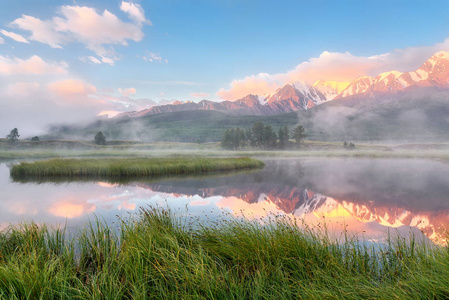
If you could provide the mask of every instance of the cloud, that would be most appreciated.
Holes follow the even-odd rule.
[[[395,49],[390,52],[382,54],[370,56],[359,56],[346,52],[333,52],[325,51],[321,53],[319,57],[314,57],[305,62],[301,63],[291,70],[283,73],[270,74],[266,73],[260,73],[256,75],[249,75],[242,79],[238,79],[234,80],[230,83],[228,88],[221,88],[216,94],[223,99],[230,100],[235,100],[250,94],[266,94],[274,92],[275,90],[289,82],[296,81],[305,81],[312,84],[318,80],[347,81],[351,81],[361,76],[367,75],[372,76],[376,76],[380,73],[394,70],[404,72],[415,70],[430,57],[435,53],[442,50],[449,51],[449,38],[443,42],[429,46]]]
[[[26,15],[22,15],[22,17],[15,20],[11,23],[11,25],[20,29],[31,32],[31,36],[28,37],[29,40],[37,41],[48,45],[53,48],[62,48],[61,44],[65,43],[69,40],[63,34],[57,31],[54,24],[52,20],[44,21],[34,17]]]
[[[16,57],[12,58],[5,57],[0,55],[0,74],[8,75],[21,74],[66,74],[68,66],[66,62],[46,62],[40,57],[36,55],[33,56],[28,59],[24,60]]]
[[[0,30],[0,33],[7,37],[8,37],[18,42],[25,43],[29,43],[29,41],[22,36],[22,35],[11,32],[4,30]]]
[[[4,44],[4,40],[1,36],[0,39],[0,44]]]
[[[120,45],[127,46],[129,40],[137,42],[142,40],[144,36],[142,29],[142,24],[150,22],[145,19],[143,10],[140,5],[123,2],[121,7],[128,15],[133,22],[125,22],[121,20],[115,15],[107,10],[99,13],[93,8],[82,6],[62,6],[58,11],[58,15],[48,20],[42,20],[32,16],[24,15],[12,22],[11,25],[23,30],[32,32],[28,39],[46,44],[54,48],[62,48],[63,45],[70,43],[80,43],[100,57],[101,61],[105,63],[112,64],[118,59],[114,49],[110,45]]]
[[[80,57],[79,59],[84,62],[87,63],[89,61],[95,64],[101,64],[102,62],[97,58],[93,56],[88,56],[86,57]]]
[[[12,97],[21,97],[19,98],[27,97],[31,97],[36,94],[39,90],[40,88],[40,84],[36,82],[16,82],[16,83],[9,85],[6,91],[6,95]]]
[[[96,87],[90,84],[88,84],[81,80],[75,79],[67,79],[69,80],[64,80],[51,83],[46,88],[52,93],[61,99],[61,101],[80,101],[80,99],[86,99],[90,95],[96,93]]]
[[[87,214],[96,210],[96,206],[93,204],[84,202],[77,199],[68,198],[61,201],[52,204],[48,209],[51,214],[58,217],[62,217],[70,219],[82,216]]]
[[[210,96],[210,94],[201,92],[194,92],[190,93],[191,96],[195,98],[202,98],[202,99],[206,98]]]
[[[91,56],[86,57],[92,62],[95,64],[101,64],[101,61],[97,59],[98,58]]]
[[[124,2],[121,3],[120,9],[124,12],[128,14],[129,18],[135,22],[135,23],[140,25],[144,23],[151,25],[152,25],[151,21],[146,19],[145,17],[143,8],[138,4],[131,3],[122,1]]]
[[[282,80],[275,78],[277,77],[266,73],[258,73],[260,74],[248,76],[243,79],[231,81],[229,90],[222,88],[216,94],[221,98],[227,100],[236,100],[241,98],[249,94],[267,94],[272,92],[278,88],[282,86]]]
[[[123,88],[120,95],[117,88],[109,90],[110,95],[97,89],[93,84],[74,78],[69,74],[63,75],[55,74],[42,76],[29,75],[11,76],[3,76],[0,84],[0,128],[8,129],[17,127],[24,136],[38,135],[47,131],[47,126],[53,124],[63,124],[91,122],[103,111],[110,116],[123,111],[144,109],[159,104],[149,99],[134,99],[129,97],[135,94],[135,88]]]
[[[158,62],[160,63],[165,62],[167,65],[168,61],[168,60],[163,58],[158,54],[152,52],[146,51],[146,55],[143,56],[142,59],[149,62]]]
[[[123,97],[130,97],[128,96],[136,94],[136,89],[134,88],[124,88],[126,89],[119,88],[118,91],[121,95]]]

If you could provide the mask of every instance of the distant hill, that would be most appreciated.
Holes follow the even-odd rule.
[[[404,142],[429,141],[449,141],[449,99],[447,91],[435,88],[420,88],[400,92],[393,97],[375,96],[368,97],[354,96],[338,99],[310,110],[270,116],[235,116],[215,111],[187,111],[166,113],[139,117],[125,117],[99,120],[88,125],[60,126],[54,126],[44,138],[85,139],[92,139],[98,131],[102,131],[108,140],[170,141],[187,142],[215,142],[221,139],[226,128],[237,127],[246,129],[252,126],[255,122],[260,121],[273,127],[277,131],[282,126],[287,126],[291,129],[299,124],[304,126],[309,140],[336,141],[399,141]]]
[[[252,126],[255,122],[260,121],[271,126],[277,131],[279,127],[284,126],[294,127],[298,124],[297,113],[291,113],[272,116],[234,116],[215,111],[183,111],[144,116],[136,118],[129,117],[106,119],[99,120],[87,125],[57,126],[53,126],[47,135],[43,136],[44,139],[93,139],[94,135],[99,131],[103,132],[107,140],[124,140],[157,141],[200,142],[200,143],[220,141],[226,128],[236,127],[247,128]]]

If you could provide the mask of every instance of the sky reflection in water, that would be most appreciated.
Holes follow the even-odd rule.
[[[127,218],[129,213],[149,205],[168,206],[185,214],[187,205],[189,215],[211,220],[219,218],[223,210],[237,216],[243,214],[249,218],[264,218],[269,213],[301,217],[309,224],[324,223],[336,237],[341,236],[343,227],[367,239],[382,240],[388,227],[407,237],[412,231],[419,239],[423,234],[434,242],[442,243],[446,236],[446,227],[449,222],[449,169],[446,163],[434,161],[403,159],[321,159],[287,159],[269,160],[263,170],[215,175],[169,178],[118,184],[105,182],[38,183],[34,182],[22,183],[12,182],[9,178],[9,170],[6,165],[0,165],[0,226],[15,224],[25,220],[33,220],[38,223],[59,224],[67,223],[68,227],[79,227],[97,215],[109,223],[116,222],[119,218]]]

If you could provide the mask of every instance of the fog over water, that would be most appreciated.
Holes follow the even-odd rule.
[[[382,240],[388,227],[406,236],[411,232],[419,236],[423,235],[435,242],[441,243],[445,237],[446,226],[449,222],[449,169],[446,162],[412,159],[376,159],[308,158],[304,159],[280,159],[266,160],[266,167],[260,170],[208,175],[141,180],[124,183],[92,182],[65,182],[61,183],[41,182],[20,183],[11,181],[7,164],[0,165],[0,183],[3,187],[0,193],[0,225],[17,224],[24,220],[33,220],[38,223],[61,224],[67,223],[68,227],[78,227],[98,216],[111,224],[118,221],[118,217],[126,218],[140,207],[151,205],[169,206],[176,211],[205,220],[215,220],[223,215],[223,211],[236,216],[243,214],[249,218],[263,218],[270,214],[284,214],[304,219],[307,224],[326,223],[336,237],[340,236],[344,224],[350,232],[362,235],[367,239]]]

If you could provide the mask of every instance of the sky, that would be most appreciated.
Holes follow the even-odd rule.
[[[51,124],[88,122],[98,115],[138,110],[175,101],[226,100],[234,101],[248,94],[264,94],[272,92],[288,82],[299,80],[313,84],[317,80],[351,81],[362,75],[375,76],[380,73],[393,70],[405,72],[415,70],[436,51],[449,51],[449,1],[350,1],[323,1],[183,0],[98,1],[14,0],[0,0],[0,137],[7,135],[16,126],[23,137],[44,133]]]

